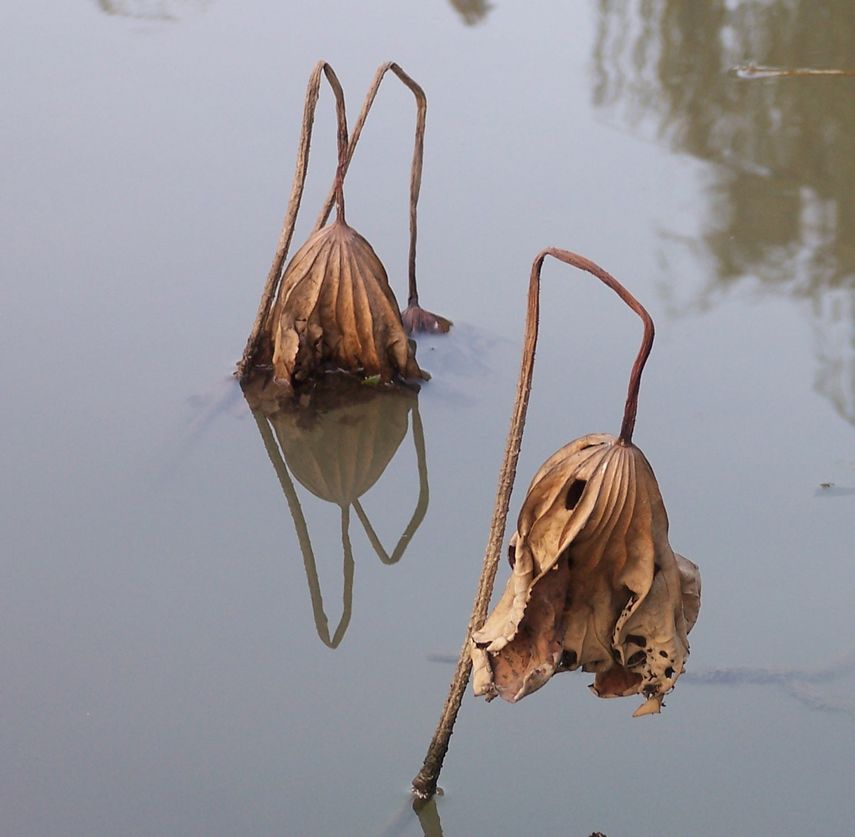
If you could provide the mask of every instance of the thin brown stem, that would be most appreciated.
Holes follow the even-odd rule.
[[[344,95],[339,81],[331,66],[324,61],[320,61],[313,70],[308,82],[295,172],[288,205],[271,267],[267,277],[255,319],[241,359],[236,368],[236,374],[240,380],[244,380],[250,371],[263,335],[267,328],[270,315],[280,282],[283,267],[291,242],[304,188],[308,165],[314,117],[319,94],[321,72],[325,75],[333,91],[336,102],[337,125],[338,163],[332,194],[337,208],[337,217],[344,222],[343,178],[347,167],[346,161],[348,144]]]
[[[496,499],[481,574],[465,639],[442,713],[422,767],[412,783],[413,792],[419,799],[428,799],[435,794],[439,776],[462,699],[470,676],[472,664],[470,654],[472,633],[483,625],[488,610],[504,538],[510,498],[514,483],[531,387],[539,319],[538,277],[530,287],[522,359],[510,427],[499,477]]]
[[[548,254],[565,263],[590,273],[617,293],[620,298],[642,319],[644,330],[641,345],[631,370],[622,423],[619,438],[623,444],[631,444],[636,418],[638,397],[642,372],[652,347],[655,332],[653,322],[647,311],[629,291],[616,279],[593,261],[572,252],[556,248],[548,248],[539,253],[533,264],[531,282],[538,287],[530,287],[530,293],[539,293],[540,273],[544,259]]]
[[[417,206],[420,192],[423,164],[423,155],[427,102],[423,89],[395,62],[387,62],[378,67],[367,93],[361,110],[351,131],[347,155],[342,178],[346,173],[360,137],[369,112],[373,104],[384,76],[390,70],[409,88],[415,97],[417,108],[414,149],[411,168],[409,214],[410,241],[408,263],[409,291],[407,304],[418,304],[416,276]],[[325,225],[335,200],[335,183],[329,193],[315,225],[315,232]]]

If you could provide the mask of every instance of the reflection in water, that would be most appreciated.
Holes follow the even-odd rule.
[[[423,837],[443,837],[442,825],[436,802],[436,796],[428,800],[415,800],[409,799],[403,804],[390,823],[380,833],[380,837],[399,837],[409,831],[414,812],[420,825]],[[438,790],[438,796],[442,796],[442,792]]]
[[[186,17],[190,14],[202,11],[210,4],[211,0],[96,0],[98,8],[106,14],[145,20],[176,21]]]
[[[685,675],[687,682],[716,686],[753,685],[770,685],[781,688],[809,708],[855,716],[855,700],[852,696],[851,684],[844,684],[840,692],[836,693],[828,688],[829,684],[838,683],[855,675],[855,648],[847,654],[829,665],[814,669],[798,668],[773,669],[763,668],[729,668],[690,672]]]
[[[349,376],[329,375],[304,397],[302,405],[279,401],[257,379],[247,384],[245,395],[280,483],[293,519],[305,567],[317,631],[322,641],[330,648],[338,647],[347,629],[351,615],[354,562],[349,532],[351,507],[355,512],[375,552],[384,564],[393,564],[399,561],[426,514],[429,494],[423,430],[417,404],[417,394],[411,390],[367,387]],[[407,433],[410,417],[418,465],[419,493],[417,504],[409,522],[391,554],[386,551],[361,505],[360,498],[379,480]],[[324,607],[315,557],[307,525],[291,475],[316,497],[340,507],[343,560],[343,592],[342,615],[332,637]]]
[[[464,23],[469,26],[474,25],[484,20],[493,7],[487,0],[450,0],[451,4],[460,15]]]
[[[702,3],[662,0],[639,4],[602,0],[594,58],[594,101],[632,126],[647,127],[677,150],[713,164],[709,209],[702,244],[714,265],[714,280],[701,289],[692,305],[702,308],[750,277],[765,291],[784,293],[805,300],[813,318],[818,366],[816,387],[845,419],[855,424],[855,237],[855,191],[850,187],[855,170],[855,81],[837,75],[740,78],[735,68],[749,62],[759,66],[851,69],[855,21],[849,0],[832,0],[821,7],[807,0],[785,0],[772,4],[718,0]]]

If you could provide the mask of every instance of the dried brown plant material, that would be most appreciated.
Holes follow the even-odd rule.
[[[430,377],[416,364],[413,346],[405,336],[412,330],[447,331],[451,322],[419,308],[415,272],[417,204],[421,181],[426,103],[423,90],[397,64],[387,63],[379,67],[349,142],[343,91],[331,66],[320,61],[309,80],[294,183],[280,238],[255,321],[236,374],[245,381],[255,367],[273,367],[276,379],[287,391],[324,370],[338,368],[368,376],[378,375],[384,380]],[[368,242],[345,222],[343,181],[382,78],[390,68],[413,91],[417,102],[416,140],[412,166],[410,200],[409,306],[402,316],[382,264]],[[301,200],[308,164],[313,122],[322,72],[335,94],[337,114],[338,164],[334,184],[311,235],[283,271]],[[336,220],[324,227],[334,205],[336,209]]]
[[[413,93],[417,108],[414,149],[411,168],[409,211],[409,225],[410,237],[408,261],[408,306],[401,314],[402,322],[407,333],[447,333],[453,325],[451,321],[420,307],[416,277],[417,208],[421,185],[427,102],[423,89],[396,62],[387,62],[378,67],[365,98],[362,108],[352,129],[345,168],[346,173],[367,118],[383,79],[390,70]],[[335,200],[334,189],[331,190],[316,224],[316,230],[326,223]]]
[[[695,565],[672,552],[667,536],[667,518],[656,481],[644,455],[632,444],[641,374],[653,343],[654,326],[647,312],[619,282],[592,261],[568,251],[550,248],[539,253],[532,266],[521,368],[486,551],[467,634],[443,710],[422,767],[411,786],[417,800],[430,799],[434,794],[466,685],[474,666],[476,694],[516,700],[542,686],[555,672],[581,667],[597,672],[594,686],[603,697],[642,693],[647,699],[636,715],[659,711],[662,697],[682,671],[688,648],[686,636],[696,620],[700,604],[700,578]],[[540,273],[547,255],[593,274],[620,296],[645,323],[642,344],[631,372],[620,435],[595,434],[573,441],[547,460],[532,480],[510,547],[512,573],[505,592],[490,619],[485,622],[499,561],[531,387],[538,332]]]
[[[344,222],[343,210],[334,222],[315,233],[297,252],[283,275],[278,299],[271,318],[273,353],[272,361],[275,379],[289,388],[327,368],[339,368],[369,376],[379,375],[385,383],[396,377],[428,379],[428,375],[420,369],[402,324],[397,304],[380,261],[367,241]]]
[[[540,271],[546,253],[590,272],[615,290],[641,317],[646,327],[644,340],[633,370],[621,435],[593,434],[574,440],[551,456],[536,473],[528,489],[509,548],[512,573],[502,597],[486,622],[473,636],[474,693],[515,702],[544,685],[556,672],[580,668],[596,674],[592,690],[601,698],[641,694],[648,699],[636,714],[656,712],[684,669],[689,650],[687,635],[698,615],[700,583],[697,566],[673,552],[668,540],[668,519],[655,476],[644,454],[631,442],[641,372],[653,342],[653,324],[644,308],[606,272],[587,260],[561,250],[549,250],[536,260],[530,302],[536,310]]]

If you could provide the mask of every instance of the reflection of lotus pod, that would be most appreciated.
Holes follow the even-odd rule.
[[[534,477],[519,516],[517,531],[510,542],[513,572],[501,600],[482,629],[475,633],[475,693],[516,701],[543,685],[557,671],[576,669],[597,672],[593,690],[603,697],[642,693],[661,702],[683,670],[688,651],[687,633],[697,615],[697,599],[684,603],[681,569],[689,580],[699,581],[696,567],[673,553],[669,543],[667,517],[653,472],[640,449],[603,433],[576,439],[548,459]]]
[[[327,366],[360,371],[367,375],[380,375],[385,382],[396,376],[427,379],[427,375],[418,366],[402,325],[398,305],[389,285],[384,268],[368,242],[340,219],[319,230],[297,252],[284,273],[276,306],[272,317],[273,365],[276,378],[290,386]]]
[[[398,563],[428,510],[429,495],[423,431],[417,405],[417,394],[411,390],[366,387],[347,376],[326,376],[304,394],[299,407],[257,377],[245,383],[244,391],[293,517],[307,578],[317,630],[322,642],[333,649],[339,645],[349,625],[352,603],[354,563],[349,531],[351,505],[378,557],[384,564]],[[391,553],[385,550],[358,499],[380,479],[406,434],[411,416],[420,490],[414,512]],[[313,494],[340,507],[344,566],[342,617],[331,637],[314,552],[301,504],[289,472],[289,465],[296,478]]]
[[[364,494],[376,483],[395,454],[407,432],[410,413],[416,404],[416,394],[405,390],[370,390],[363,387],[362,391],[372,397],[362,401],[351,400],[317,414],[309,422],[302,411],[281,411],[270,419],[286,461],[295,478],[313,494],[321,499],[342,506],[352,503]]]

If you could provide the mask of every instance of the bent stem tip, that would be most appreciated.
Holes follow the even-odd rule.
[[[557,248],[548,248],[539,253],[532,266],[530,293],[539,294],[540,274],[544,260],[548,255],[574,267],[588,272],[616,292],[621,299],[642,319],[644,330],[640,347],[631,370],[619,440],[622,444],[631,445],[635,425],[641,376],[646,362],[652,348],[655,332],[653,321],[648,312],[628,290],[614,277],[594,262],[578,254]]]

